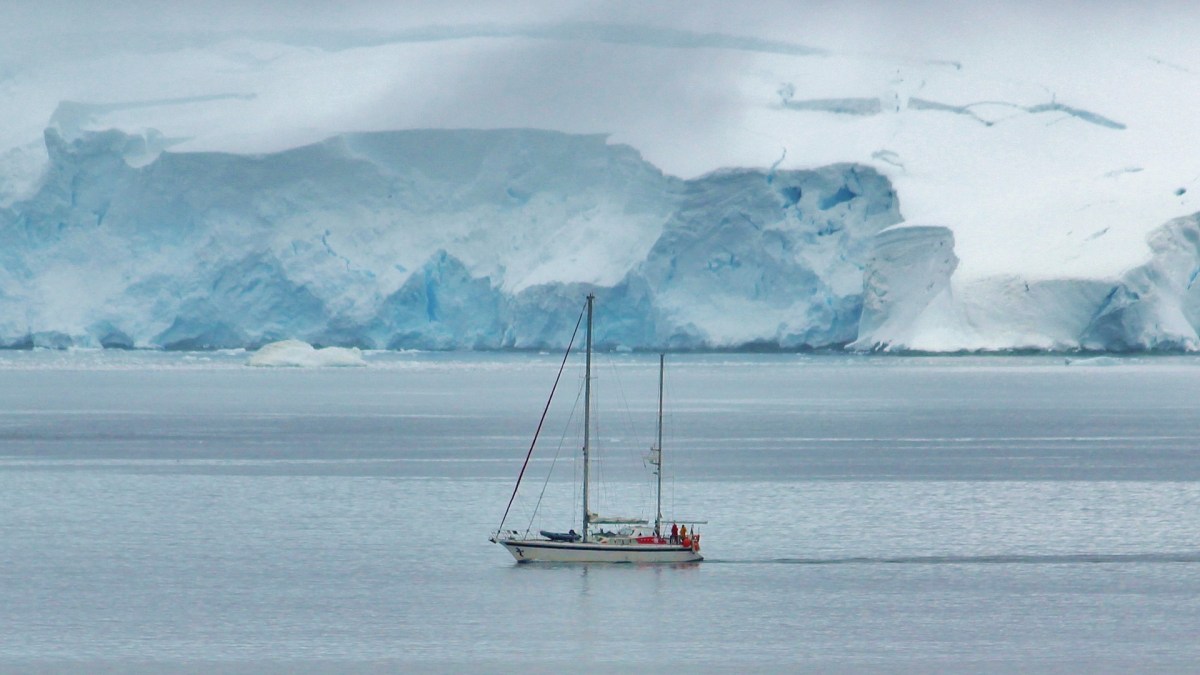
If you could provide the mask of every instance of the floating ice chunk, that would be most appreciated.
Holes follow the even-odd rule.
[[[1064,365],[1071,366],[1117,366],[1123,363],[1122,359],[1110,356],[1098,356],[1086,358],[1071,358],[1069,357],[1064,360]]]
[[[297,340],[285,340],[264,345],[247,359],[247,365],[259,367],[357,367],[366,366],[359,349],[332,347],[317,349],[305,342]]]

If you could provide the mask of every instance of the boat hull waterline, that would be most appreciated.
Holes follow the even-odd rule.
[[[655,545],[637,544],[633,545],[572,542],[558,542],[543,540],[498,540],[519,563],[539,562],[610,562],[659,563],[697,562],[703,560],[701,554],[691,548],[676,544]]]

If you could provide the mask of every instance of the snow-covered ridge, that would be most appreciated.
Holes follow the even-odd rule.
[[[147,137],[116,132],[82,132],[71,139],[50,128],[45,137],[51,164],[36,194],[0,213],[0,342],[12,346],[129,346],[184,349],[250,347],[290,337],[317,344],[380,348],[537,348],[565,344],[579,299],[589,289],[601,294],[606,315],[598,333],[602,344],[631,347],[840,346],[857,335],[863,265],[873,234],[901,220],[890,182],[870,168],[845,164],[812,171],[726,170],[686,181],[664,175],[627,146],[609,144],[602,136],[523,130],[436,130],[345,134],[314,145],[262,156],[164,152],[145,162]]]

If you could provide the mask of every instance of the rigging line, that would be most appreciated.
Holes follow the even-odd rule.
[[[634,421],[631,407],[628,400],[615,358],[607,358],[606,363],[616,383],[617,392],[623,405],[628,433],[633,437],[633,446],[640,449],[635,452],[643,459],[643,467],[647,466],[645,460],[646,456],[641,454],[640,448],[645,448],[644,439],[640,434]],[[645,491],[651,483],[650,476],[645,476],[647,481],[639,486]],[[647,493],[643,491],[639,501],[644,505],[647,501]]]
[[[619,375],[618,367],[615,360],[610,358],[607,363],[611,371],[616,382],[617,392],[620,396],[624,409],[626,420],[630,434],[633,438],[637,448],[644,447],[644,440],[638,432],[638,428],[634,421],[631,407],[628,400],[623,384]]]
[[[497,537],[502,530],[524,474],[541,431],[554,395],[580,326],[586,309],[586,304],[585,309],[581,311],[553,385],[542,414],[526,457],[518,476],[517,481],[497,531]]]
[[[604,393],[603,387],[599,385],[600,376],[594,372],[599,370],[598,365],[594,365],[592,393],[592,411],[591,416],[594,433],[589,451],[592,479],[590,488],[595,496],[593,504],[606,504],[610,501],[608,497],[607,483],[605,479],[606,457],[606,448],[603,441],[602,408],[599,404],[601,397]],[[607,511],[605,506],[596,506],[593,512],[600,513]]]
[[[582,387],[580,387],[571,414],[561,437],[549,470],[547,471],[545,480],[537,501],[535,505],[525,532],[525,536],[527,537],[532,528],[533,522],[536,517],[555,466],[560,455],[576,411],[578,407],[579,400],[582,396]]]
[[[580,489],[580,469],[582,461],[582,456],[576,455],[575,459],[572,463],[572,511],[575,511],[574,504],[581,504]],[[572,529],[576,521],[575,519],[578,515],[578,511],[572,515],[571,523]],[[581,392],[584,386],[581,383],[580,390]]]

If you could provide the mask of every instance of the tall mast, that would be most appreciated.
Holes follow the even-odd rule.
[[[657,477],[656,502],[655,537],[661,537],[662,510],[661,506],[662,498],[662,455],[663,445],[662,441],[663,431],[663,392],[665,360],[665,355],[660,353],[659,391],[658,402],[657,429],[657,436],[655,452],[655,461]]]
[[[590,522],[589,501],[589,461],[590,439],[591,387],[591,368],[593,337],[593,312],[594,294],[589,293],[587,297],[587,311],[584,401],[585,405],[584,420],[582,500],[583,504],[582,533],[582,541],[587,543]]]

